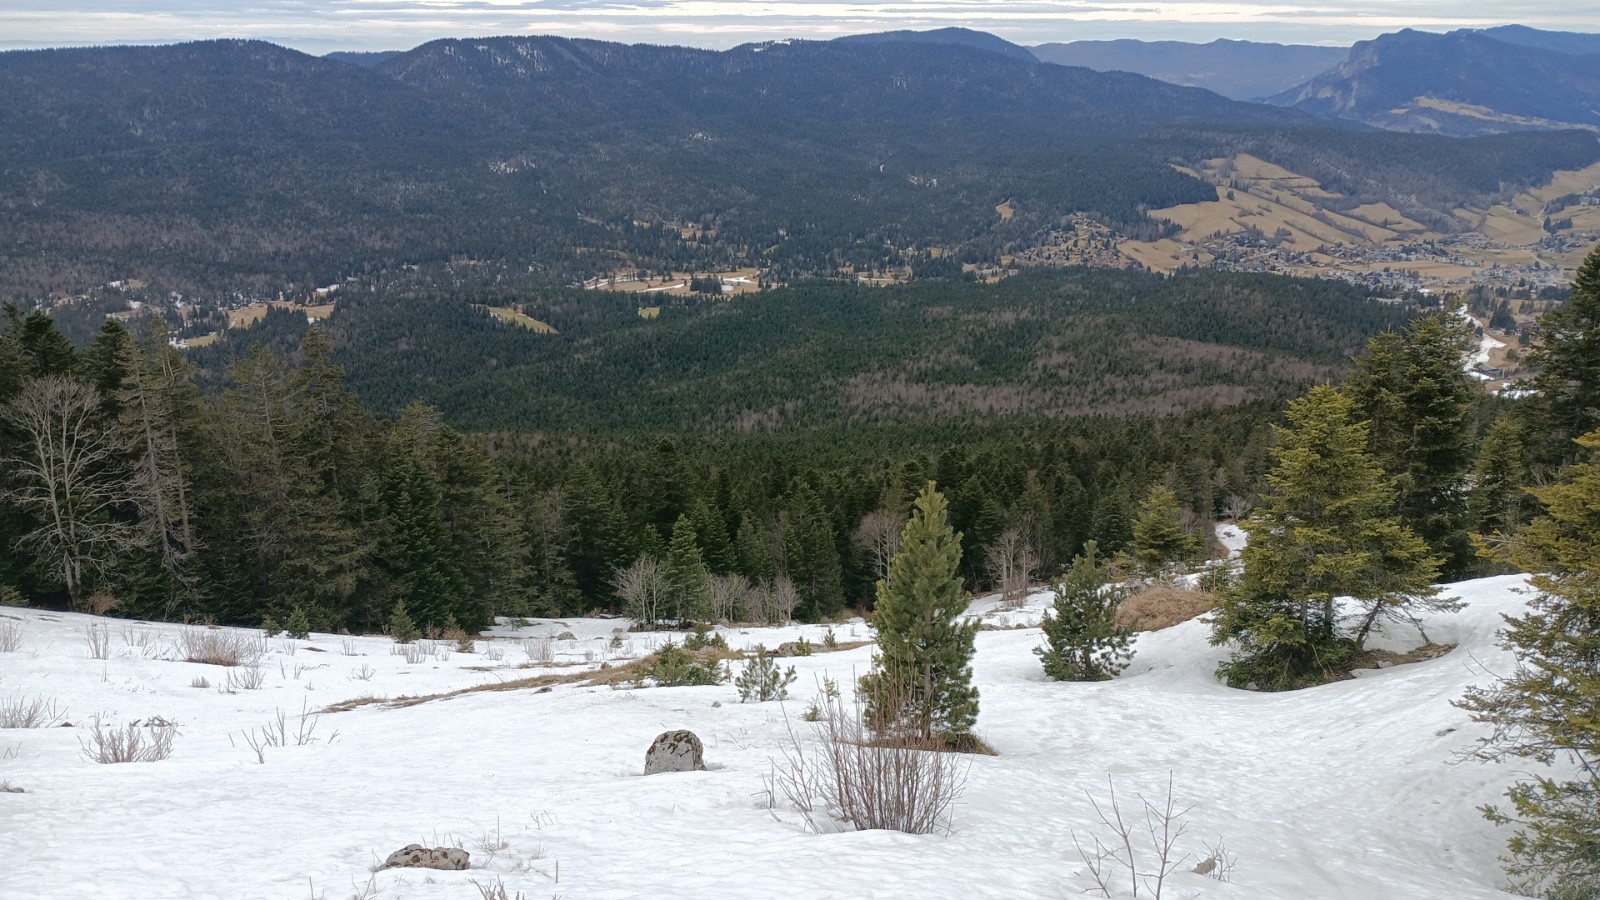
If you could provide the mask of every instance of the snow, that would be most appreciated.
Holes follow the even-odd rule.
[[[1472,372],[1474,366],[1489,366],[1492,351],[1507,346],[1504,342],[1492,336],[1484,325],[1475,318],[1464,308],[1459,308],[1458,312],[1474,330],[1474,348],[1465,361],[1463,365],[1468,374],[1476,374]],[[1488,379],[1478,376],[1482,381]]]
[[[1215,531],[1216,539],[1227,552],[1227,559],[1238,559],[1247,542],[1247,535],[1241,526],[1235,523],[1220,522],[1216,524]]]
[[[1096,832],[1085,791],[1104,800],[1108,775],[1124,798],[1163,791],[1170,773],[1180,802],[1194,805],[1180,850],[1203,855],[1202,841],[1224,839],[1240,861],[1229,884],[1181,870],[1168,881],[1167,898],[1497,898],[1505,835],[1475,811],[1500,796],[1512,771],[1456,760],[1481,731],[1450,701],[1510,664],[1493,639],[1502,614],[1522,608],[1524,579],[1503,576],[1449,586],[1466,608],[1425,621],[1429,638],[1460,645],[1446,656],[1300,692],[1266,695],[1228,689],[1211,676],[1222,655],[1199,620],[1139,637],[1132,666],[1111,683],[1047,682],[1032,651],[1042,640],[1035,624],[1050,596],[1039,591],[1015,611],[982,597],[970,611],[997,629],[979,632],[974,670],[981,693],[980,734],[1000,755],[973,758],[950,833],[920,837],[887,832],[810,833],[798,812],[768,808],[764,781],[791,728],[808,741],[814,727],[799,718],[823,676],[848,686],[870,666],[871,646],[789,660],[800,673],[789,703],[740,704],[733,686],[627,689],[575,685],[469,693],[404,707],[369,705],[320,717],[311,744],[268,749],[262,765],[239,736],[286,711],[292,731],[300,712],[363,696],[416,696],[585,666],[647,652],[667,635],[619,632],[623,619],[566,619],[497,626],[476,652],[408,665],[383,637],[271,639],[262,689],[220,692],[227,670],[171,659],[179,628],[25,609],[0,609],[25,629],[21,650],[0,654],[0,698],[45,695],[64,707],[74,727],[0,731],[0,776],[28,792],[0,795],[0,898],[347,898],[365,889],[378,898],[480,898],[475,880],[534,898],[746,897],[863,898],[1073,897],[1089,886],[1071,840]],[[94,715],[114,724],[160,715],[181,725],[174,755],[164,762],[101,766],[83,758],[79,742]],[[643,752],[657,733],[685,726],[704,739],[709,771],[642,778]],[[369,871],[392,851],[408,843],[460,844],[474,854],[467,872]],[[825,636],[823,626],[721,630],[735,648]],[[531,665],[521,640],[563,634],[553,668]],[[111,629],[111,659],[91,660],[83,629],[101,621]],[[861,623],[833,626],[840,642],[870,636]],[[1409,626],[1383,638],[1397,648],[1419,643]],[[497,832],[507,847],[487,853]],[[214,687],[190,687],[203,674]]]

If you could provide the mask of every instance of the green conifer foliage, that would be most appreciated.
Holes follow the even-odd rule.
[[[787,509],[788,515],[784,533],[784,548],[790,575],[801,597],[797,618],[816,621],[834,617],[844,608],[841,562],[832,527],[820,497],[804,480],[796,479],[791,488]]]
[[[1165,485],[1155,484],[1140,503],[1133,527],[1133,553],[1142,571],[1151,574],[1159,573],[1172,564],[1190,561],[1199,555],[1202,541],[1184,530],[1181,510],[1176,494]]]
[[[710,595],[707,569],[697,542],[696,531],[689,515],[680,515],[673,527],[670,544],[664,567],[664,576],[666,588],[666,613],[683,621],[705,622],[710,620]]]
[[[771,542],[766,529],[747,511],[740,524],[737,534],[736,546],[740,571],[754,581],[761,583],[770,582],[776,574],[772,557]]]
[[[1527,438],[1539,441],[1531,447],[1534,459],[1547,469],[1578,458],[1575,439],[1600,427],[1600,246],[1596,247],[1578,268],[1568,302],[1540,316],[1540,339],[1526,361],[1536,372],[1532,385],[1536,392],[1528,402],[1531,425]]]
[[[289,618],[285,630],[290,638],[302,640],[309,639],[311,626],[303,608],[295,606]]]
[[[1355,402],[1354,418],[1369,420],[1368,448],[1390,477],[1396,490],[1396,514],[1440,557],[1446,576],[1465,576],[1474,558],[1469,539],[1466,476],[1472,461],[1471,429],[1475,389],[1461,366],[1471,342],[1471,327],[1454,307],[1415,320],[1402,335],[1386,333],[1369,340],[1368,352],[1359,358],[1345,390]]]
[[[758,645],[734,683],[739,692],[741,702],[764,702],[787,699],[789,686],[798,678],[794,666],[781,669],[763,645]]]
[[[1394,515],[1394,492],[1367,450],[1367,424],[1351,422],[1352,400],[1326,385],[1289,404],[1289,426],[1278,428],[1277,464],[1268,477],[1270,488],[1245,526],[1250,542],[1242,554],[1244,573],[1236,585],[1221,596],[1212,642],[1232,646],[1234,655],[1218,669],[1230,685],[1282,690],[1326,680],[1350,652],[1360,648],[1372,626],[1383,617],[1405,617],[1421,609],[1452,608],[1452,601],[1440,600],[1433,585],[1439,566],[1423,541]],[[1335,597],[1353,598],[1348,614],[1354,633],[1343,627]]]
[[[404,599],[397,601],[390,615],[388,628],[390,636],[398,643],[411,643],[421,637],[421,632],[409,615],[406,608]]]
[[[1512,543],[1512,560],[1525,570],[1541,572],[1530,579],[1538,591],[1525,615],[1508,618],[1502,644],[1518,656],[1517,668],[1497,685],[1471,690],[1460,704],[1493,729],[1477,753],[1486,760],[1522,759],[1545,766],[1508,789],[1511,810],[1484,809],[1492,820],[1518,826],[1510,842],[1512,873],[1541,884],[1571,891],[1600,884],[1600,458],[1600,430],[1580,438],[1578,444],[1591,458],[1567,469],[1556,484],[1533,491],[1545,514],[1528,525]]]
[[[1066,681],[1107,681],[1123,670],[1131,658],[1132,631],[1115,623],[1116,611],[1127,594],[1121,586],[1108,585],[1107,568],[1098,560],[1096,543],[1090,540],[1055,590],[1053,615],[1042,624],[1046,645],[1035,650],[1041,657],[1045,672],[1052,679]]]
[[[1491,427],[1481,444],[1473,470],[1473,488],[1470,500],[1471,519],[1475,533],[1485,536],[1514,534],[1524,521],[1527,504],[1527,471],[1522,426],[1513,416],[1502,416]]]
[[[879,652],[872,672],[862,679],[861,692],[867,699],[867,721],[876,733],[905,738],[956,741],[970,734],[978,714],[978,692],[971,682],[971,663],[978,624],[961,620],[970,599],[958,571],[961,558],[961,536],[950,527],[945,499],[930,481],[916,500],[913,514],[902,533],[901,549],[891,565],[888,578],[878,583],[875,617]]]
[[[737,558],[724,521],[703,498],[695,500],[690,512],[697,540],[702,552],[708,571],[714,574],[727,574],[733,571],[737,565]]]

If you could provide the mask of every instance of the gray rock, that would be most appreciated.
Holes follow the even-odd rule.
[[[703,758],[704,750],[702,742],[693,732],[686,730],[674,730],[659,735],[647,751],[644,775],[673,772],[702,771],[706,769]]]
[[[386,869],[404,867],[444,870],[468,870],[470,853],[460,848],[427,848],[417,844],[411,844],[391,854],[380,869]]]
[[[569,631],[565,631],[555,636],[555,640],[571,641],[576,639],[575,635]]]

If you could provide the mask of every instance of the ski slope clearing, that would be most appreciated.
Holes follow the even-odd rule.
[[[1459,646],[1442,657],[1296,693],[1265,695],[1227,689],[1211,676],[1220,655],[1201,620],[1139,636],[1133,666],[1111,683],[1049,683],[1032,651],[1042,640],[1034,622],[1050,595],[1034,594],[1023,611],[974,609],[1013,627],[979,633],[974,672],[983,697],[978,730],[999,756],[974,756],[949,834],[915,836],[891,832],[812,833],[798,812],[770,805],[764,780],[791,733],[813,739],[802,712],[824,676],[848,686],[870,666],[871,646],[786,660],[800,672],[788,703],[740,704],[733,686],[633,689],[591,685],[473,692],[403,707],[373,702],[318,717],[307,743],[296,746],[301,713],[364,697],[421,696],[555,671],[574,672],[647,651],[665,635],[627,634],[613,642],[616,620],[542,620],[514,634],[503,625],[475,651],[407,663],[386,638],[270,639],[260,688],[225,690],[230,670],[173,658],[179,628],[22,609],[0,609],[0,624],[22,627],[21,648],[0,654],[0,698],[49,698],[74,727],[0,731],[0,778],[27,793],[0,793],[0,896],[36,898],[480,898],[479,881],[533,898],[1001,898],[1082,896],[1090,885],[1072,839],[1102,833],[1084,792],[1105,800],[1108,775],[1123,799],[1163,794],[1170,773],[1179,803],[1194,805],[1180,849],[1191,857],[1166,883],[1165,898],[1497,898],[1504,833],[1481,819],[1475,807],[1498,799],[1512,771],[1455,760],[1480,732],[1450,701],[1511,663],[1492,641],[1502,614],[1522,608],[1524,579],[1504,576],[1450,586],[1468,606],[1425,623],[1430,639]],[[161,717],[179,725],[174,752],[166,761],[105,765],[86,760],[80,746],[98,715],[108,725]],[[642,777],[644,751],[658,733],[689,727],[705,741],[708,771]],[[470,871],[370,870],[392,851],[410,843],[462,846],[473,854]],[[821,626],[722,631],[734,648],[824,636]],[[1239,859],[1229,884],[1188,871],[1219,838]],[[285,712],[290,745],[252,751],[242,735],[273,722]],[[91,659],[86,627],[109,628],[109,659]],[[552,664],[536,663],[544,645],[525,637],[559,635]],[[861,624],[835,626],[839,642],[870,635]],[[1420,643],[1409,628],[1383,639],[1397,649]]]

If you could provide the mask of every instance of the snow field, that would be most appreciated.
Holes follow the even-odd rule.
[[[1504,833],[1482,820],[1475,807],[1497,800],[1512,772],[1456,759],[1480,732],[1450,701],[1510,665],[1492,640],[1501,614],[1521,608],[1524,579],[1506,576],[1449,586],[1467,608],[1425,622],[1430,639],[1459,645],[1447,656],[1301,692],[1265,695],[1227,689],[1210,675],[1222,655],[1199,620],[1139,637],[1132,666],[1117,680],[1089,685],[1047,682],[1032,651],[1049,593],[1035,593],[1019,611],[978,600],[972,612],[1008,629],[980,632],[973,672],[982,695],[979,733],[1001,755],[972,758],[950,833],[918,837],[888,832],[810,833],[796,811],[770,807],[765,780],[792,731],[807,741],[817,728],[800,717],[825,676],[848,688],[870,666],[871,646],[781,661],[800,672],[788,703],[739,704],[734,686],[630,689],[580,685],[470,693],[399,708],[373,704],[317,717],[309,744],[294,746],[300,715],[356,698],[428,695],[555,671],[570,673],[652,650],[666,635],[630,633],[613,649],[614,619],[539,620],[515,632],[501,624],[476,651],[406,663],[387,638],[314,635],[309,641],[269,640],[260,689],[223,692],[229,669],[147,656],[172,647],[180,628],[23,609],[0,609],[0,623],[22,626],[22,647],[0,655],[0,698],[47,696],[75,727],[0,731],[0,777],[28,793],[0,793],[0,898],[481,898],[476,881],[534,898],[745,897],[864,898],[1077,897],[1090,886],[1072,840],[1100,832],[1085,791],[1105,802],[1109,775],[1127,812],[1139,793],[1156,800],[1171,777],[1190,830],[1178,847],[1191,857],[1167,883],[1164,898],[1497,898]],[[79,743],[95,715],[113,725],[160,716],[181,727],[171,759],[101,766],[84,758]],[[705,741],[708,772],[641,777],[644,750],[659,732],[684,726]],[[369,871],[392,851],[410,843],[459,844],[473,854],[469,872]],[[823,627],[721,629],[733,648],[823,639]],[[1188,872],[1218,838],[1239,858],[1230,884]],[[284,711],[291,745],[266,748],[264,765],[240,735],[272,723]],[[521,640],[567,632],[576,640],[554,642],[555,665],[530,665]],[[92,659],[83,632],[93,623],[110,631],[110,659]],[[833,627],[840,642],[870,637],[867,625]],[[1412,628],[1384,636],[1397,650],[1420,642]]]

